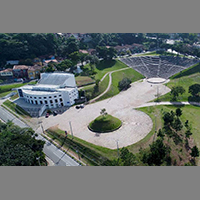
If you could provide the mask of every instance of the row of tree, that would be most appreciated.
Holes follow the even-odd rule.
[[[5,123],[0,122],[0,166],[32,166],[45,165],[45,154],[43,153],[44,141],[36,139],[37,134],[30,128],[21,128],[15,125],[11,122]]]

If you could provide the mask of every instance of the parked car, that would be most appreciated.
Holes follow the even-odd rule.
[[[53,111],[53,115],[56,116],[58,114],[57,111]]]
[[[50,114],[48,113],[47,112],[45,117],[48,118]]]
[[[80,108],[84,108],[84,104],[82,104],[81,103]]]
[[[81,107],[78,105],[74,108],[79,109]]]

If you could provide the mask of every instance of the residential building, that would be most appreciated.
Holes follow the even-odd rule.
[[[0,79],[9,79],[13,78],[13,69],[12,68],[8,68],[6,69],[5,69],[1,71],[0,72]]]
[[[29,66],[28,69],[28,78],[31,79],[39,79],[40,77],[40,72],[42,68],[42,66]]]
[[[28,66],[24,65],[14,65],[13,68],[13,77],[16,78],[24,78],[28,79]]]

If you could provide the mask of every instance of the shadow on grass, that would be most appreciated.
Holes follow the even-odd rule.
[[[113,67],[116,63],[118,61],[114,60],[101,60],[99,64],[97,65],[96,66],[97,69],[100,70],[104,70],[104,69]]]
[[[189,96],[188,98],[188,102],[196,102],[200,103],[200,96],[194,97],[196,96]]]

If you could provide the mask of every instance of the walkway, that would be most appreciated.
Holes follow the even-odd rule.
[[[131,68],[129,67],[121,69],[120,69],[109,72],[106,73],[102,78],[100,82],[102,82],[107,75],[109,74],[109,82],[108,86],[105,91],[98,96],[93,99],[92,99],[88,102],[91,103],[95,101],[105,94],[107,93],[111,86],[112,82],[112,73],[124,70],[129,69]]]

